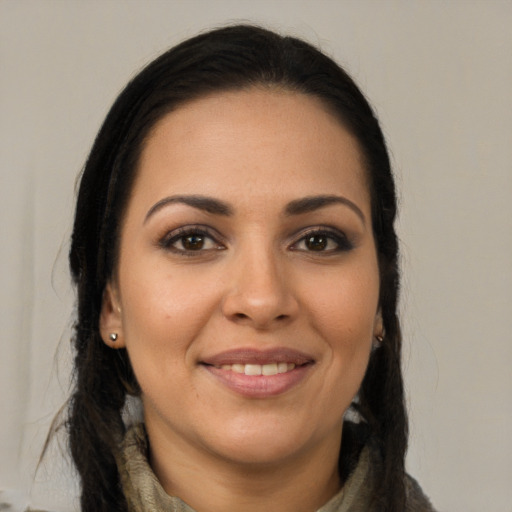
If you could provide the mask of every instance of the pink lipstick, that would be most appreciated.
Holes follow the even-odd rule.
[[[265,398],[275,396],[284,393],[298,384],[306,377],[315,361],[311,356],[297,350],[285,348],[278,348],[268,350],[240,349],[223,352],[204,359],[201,364],[208,372],[224,385],[238,394],[252,398]]]

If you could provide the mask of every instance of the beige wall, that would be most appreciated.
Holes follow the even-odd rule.
[[[74,181],[107,108],[133,72],[164,49],[203,28],[231,20],[251,20],[300,35],[319,45],[349,68],[377,108],[389,140],[402,198],[400,229],[403,246],[404,283],[402,301],[406,343],[405,369],[411,416],[412,437],[408,465],[442,512],[512,512],[512,328],[512,95],[512,2],[491,0],[411,1],[190,0],[146,1],[90,1],[0,0],[0,209],[1,313],[0,382],[0,488],[21,502],[30,487],[33,467],[51,418],[67,391],[69,321],[73,302],[66,269],[67,240],[70,230]],[[36,504],[69,511],[73,494],[69,467],[55,455],[42,469],[31,491]]]

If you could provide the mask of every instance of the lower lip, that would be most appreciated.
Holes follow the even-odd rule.
[[[268,398],[282,394],[299,384],[304,379],[311,369],[312,364],[304,364],[284,373],[267,376],[262,375],[254,376],[242,374],[208,365],[203,365],[204,370],[205,369],[225,386],[240,395],[251,398]]]

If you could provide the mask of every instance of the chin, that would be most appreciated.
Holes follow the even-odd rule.
[[[300,453],[297,449],[297,445],[294,444],[290,446],[282,442],[272,442],[268,439],[262,440],[258,443],[253,442],[243,445],[232,445],[222,450],[221,456],[232,463],[239,465],[244,465],[256,467],[266,467],[274,465],[280,465],[287,460],[296,458]]]
[[[305,435],[304,428],[297,432],[285,422],[273,423],[262,425],[240,425],[228,432],[224,431],[221,436],[215,435],[215,439],[211,439],[211,446],[218,455],[236,464],[269,465],[276,464],[295,457],[300,456],[301,452],[306,451],[308,446],[315,443],[311,436]]]

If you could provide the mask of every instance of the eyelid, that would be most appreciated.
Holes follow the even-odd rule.
[[[189,256],[197,255],[200,253],[208,252],[215,250],[226,249],[224,238],[215,230],[208,226],[197,224],[192,225],[185,225],[165,232],[165,234],[158,238],[158,245],[165,250],[179,254]],[[182,250],[172,246],[172,244],[182,238],[193,234],[199,234],[212,240],[217,246],[223,246],[212,249],[207,249],[192,251]]]
[[[313,226],[315,227],[306,228],[302,230],[294,236],[294,240],[290,245],[290,250],[314,253],[320,255],[328,255],[336,253],[349,251],[354,248],[354,244],[350,237],[340,229],[330,226]],[[334,249],[323,251],[308,251],[304,249],[297,249],[296,247],[299,243],[304,241],[309,236],[313,236],[315,235],[324,235],[334,240],[338,247]]]
[[[165,250],[179,255],[190,256],[197,256],[214,251],[227,249],[227,239],[216,230],[207,225],[198,224],[182,225],[174,229],[166,230],[163,236],[158,237],[157,242],[158,246]],[[306,252],[325,256],[348,251],[354,248],[354,241],[343,231],[338,228],[331,226],[320,225],[305,228],[295,233],[288,244],[290,250],[299,252]],[[193,250],[180,249],[172,245],[186,236],[194,234],[201,235],[210,239],[217,246],[212,248]],[[329,249],[321,251],[316,251],[298,248],[297,246],[307,238],[316,235],[323,235],[334,241],[338,247],[333,249]]]

